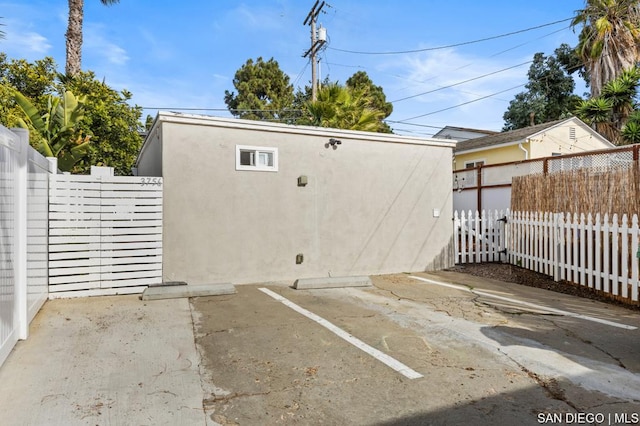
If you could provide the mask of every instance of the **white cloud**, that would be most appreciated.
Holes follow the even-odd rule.
[[[104,47],[104,54],[109,62],[118,65],[124,65],[130,59],[125,50],[115,44],[107,43]]]
[[[40,34],[35,32],[24,32],[19,34],[15,31],[11,30],[7,30],[4,44],[9,45],[4,48],[25,52],[27,53],[46,54],[52,47],[47,38]]]
[[[30,59],[39,59],[47,54],[51,50],[52,46],[51,42],[45,36],[38,32],[32,30],[30,26],[17,19],[3,19],[3,25],[0,29],[5,32],[5,38],[0,41],[0,47],[11,56],[16,57]]]
[[[529,60],[527,59],[517,62],[506,63],[501,61],[462,55],[452,49],[446,49],[428,53],[406,61],[407,73],[407,80],[416,82],[416,86],[412,87],[413,93],[434,91],[416,99],[417,101],[430,102],[436,99],[442,100],[449,99],[461,103],[496,93],[519,84],[526,82],[527,65],[499,72],[496,72]],[[476,78],[490,73],[496,73],[482,78]],[[462,84],[457,84],[468,80],[473,80]]]
[[[492,96],[497,93],[527,82],[527,64],[481,78],[477,78],[530,60],[530,58],[520,59],[506,59],[479,57],[472,54],[466,55],[454,49],[444,49],[411,56],[401,61],[384,63],[385,72],[392,72],[395,77],[382,84],[388,99],[392,101],[408,98],[394,103],[394,112],[390,118],[394,120],[404,120],[414,117],[420,117],[407,122],[435,126],[454,125],[495,130],[500,130],[503,123],[502,116],[510,101],[523,87]],[[397,127],[407,127],[398,123]],[[427,132],[432,130],[426,127]]]
[[[157,36],[147,29],[145,28],[141,28],[140,33],[145,43],[146,48],[144,54],[154,61],[168,61],[174,59],[174,52],[166,42],[162,42],[158,40]]]
[[[91,57],[106,60],[107,63],[119,66],[125,65],[130,59],[125,49],[110,41],[104,33],[104,29],[102,25],[85,25],[84,30],[83,57]]]
[[[249,7],[243,4],[230,11],[230,16],[232,17],[244,27],[253,30],[259,29],[262,30],[275,30],[282,29],[286,23],[285,19],[286,14],[284,9],[276,8],[272,6],[267,6],[262,8],[258,7]]]

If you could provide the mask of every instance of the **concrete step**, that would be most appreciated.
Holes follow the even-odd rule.
[[[154,300],[178,298],[198,297],[234,294],[236,293],[235,286],[230,283],[217,283],[213,284],[191,285],[172,285],[148,287],[142,294],[141,299],[144,300]]]
[[[372,282],[368,276],[349,276],[347,277],[329,277],[311,278],[297,279],[294,283],[293,288],[298,290],[311,289],[336,288],[347,287],[372,287]]]

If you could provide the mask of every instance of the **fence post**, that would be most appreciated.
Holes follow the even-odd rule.
[[[631,283],[632,287],[631,292],[631,299],[637,302],[639,299],[638,291],[639,271],[640,251],[640,243],[638,234],[639,230],[638,218],[637,214],[634,214],[632,220],[632,250],[637,250],[636,253],[631,253],[632,264]]]
[[[627,298],[628,296],[629,268],[628,270],[629,254],[629,236],[628,217],[625,213],[622,218],[620,229],[621,237],[621,256],[620,254],[621,262],[619,274],[621,278],[621,289],[622,297]]]
[[[601,285],[603,277],[603,258],[604,256],[603,251],[602,224],[603,218],[600,213],[596,213],[594,224],[595,238],[594,244],[595,244],[595,262],[594,286],[596,290],[601,290],[602,286]]]
[[[461,241],[460,245],[461,249],[461,263],[468,263],[467,251],[468,245],[468,239],[469,241],[467,230],[467,223],[469,222],[469,218],[471,214],[470,209],[466,217],[464,211],[461,212],[460,240]]]
[[[611,233],[612,237],[611,250],[611,280],[610,280],[612,288],[611,289],[614,295],[619,295],[619,290],[618,280],[619,272],[618,263],[619,253],[618,246],[620,229],[619,226],[619,219],[617,213],[613,213]]]
[[[503,211],[500,211],[500,215],[505,219],[501,221],[501,223],[499,230],[499,235],[500,241],[499,246],[500,256],[500,261],[503,262],[509,263],[509,252],[512,239],[511,238],[510,233],[512,228],[511,224],[512,218],[512,214],[508,208],[503,215]],[[501,258],[504,253],[504,260]]]
[[[15,209],[14,232],[14,268],[16,292],[18,321],[18,338],[23,340],[27,338],[29,325],[28,318],[27,273],[27,158],[27,152],[29,145],[29,135],[27,129],[10,129],[18,138],[15,151],[16,159],[16,169],[14,172],[14,191]]]
[[[553,218],[551,230],[552,240],[551,246],[552,248],[552,264],[553,278],[555,282],[560,281],[559,264],[560,240],[559,217],[559,213],[553,213]]]
[[[587,253],[587,265],[586,263],[587,271],[587,286],[592,289],[594,285],[594,254],[595,256],[594,247],[594,233],[593,218],[591,213],[588,213],[587,218],[586,231]]]
[[[602,234],[604,251],[603,256],[603,281],[602,290],[606,292],[610,292],[610,250],[611,232],[611,228],[609,222],[609,214],[605,212],[603,220]],[[597,289],[600,290],[599,286]]]
[[[476,181],[477,193],[477,198],[476,211],[481,212],[483,207],[482,204],[482,165],[480,165],[477,169]]]
[[[459,238],[460,220],[458,216],[458,212],[457,209],[454,213],[453,221],[454,233],[453,231],[454,239],[454,264],[460,263],[460,250]]]

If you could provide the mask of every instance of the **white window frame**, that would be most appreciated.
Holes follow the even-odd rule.
[[[484,159],[477,159],[479,160],[467,161],[466,161],[464,165],[465,170],[468,169],[476,168],[477,167],[486,165],[486,160]]]
[[[278,149],[274,147],[265,147],[242,145],[236,145],[236,170],[251,171],[263,171],[278,172]],[[272,166],[259,164],[249,165],[241,165],[241,151],[252,151],[254,154],[254,158],[258,158],[259,154],[270,154],[272,157]]]

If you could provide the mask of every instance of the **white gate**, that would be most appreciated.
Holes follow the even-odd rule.
[[[455,264],[464,263],[498,262],[506,259],[505,225],[507,221],[508,211],[484,211],[480,213],[470,211],[454,212],[454,240]]]
[[[151,284],[159,284],[162,280],[162,178],[65,175],[57,175],[50,181],[49,215],[49,290],[51,298],[60,297],[139,293]]]

